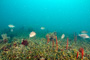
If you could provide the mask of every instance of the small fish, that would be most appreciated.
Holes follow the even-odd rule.
[[[13,28],[16,26],[10,24],[9,26],[8,24],[8,27]]]
[[[61,39],[64,39],[65,35],[66,34],[62,34]]]
[[[45,28],[46,27],[41,27],[41,30],[44,30]]]
[[[36,34],[33,30],[29,35],[29,37],[34,37]]]
[[[87,34],[79,34],[80,37],[85,38],[90,38]]]

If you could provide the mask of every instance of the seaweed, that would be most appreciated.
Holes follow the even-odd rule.
[[[50,42],[49,41],[47,45],[47,39],[45,38],[40,38],[36,37],[35,41],[34,38],[27,38],[28,44],[26,46],[21,44],[21,40],[23,42],[21,38],[22,37],[18,37],[11,39],[13,40],[12,43],[1,43],[0,46],[0,59],[3,60],[69,60],[67,59],[72,60],[80,60],[82,59],[82,55],[81,54],[80,52],[82,52],[81,50],[83,49],[79,50],[81,51],[77,50],[82,46],[86,48],[82,48],[84,49],[83,59],[85,60],[89,60],[90,58],[90,53],[89,55],[90,51],[90,48],[89,50],[90,44],[85,44],[88,42],[83,42],[84,41],[80,42],[82,41],[77,41],[76,45],[73,41],[69,41],[68,48],[69,49],[66,49],[66,45],[67,39],[66,38],[62,40],[65,40],[63,41],[62,41],[58,39],[57,38],[55,35],[54,39],[58,40],[56,43],[58,42],[58,46],[57,44],[53,45],[53,49],[52,47],[52,43]],[[81,42],[80,44],[77,43]],[[86,45],[81,44],[83,43]],[[86,47],[87,45],[89,47]],[[77,53],[78,51],[79,53],[78,54]],[[78,55],[78,59],[77,56],[77,55]],[[51,35],[50,33],[49,35]],[[58,47],[58,51],[57,49]]]

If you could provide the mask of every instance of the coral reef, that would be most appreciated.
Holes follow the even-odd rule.
[[[11,37],[7,37],[7,34],[3,34],[1,35],[4,41],[6,38],[7,40]]]
[[[37,37],[36,35],[36,39],[32,38],[29,39],[28,37],[24,36],[14,37],[12,40],[14,41],[11,43],[0,43],[0,60],[83,60],[81,59],[86,60],[90,60],[90,42],[89,42],[85,40],[81,41],[82,40],[77,40],[77,43],[74,42],[74,40],[69,41],[71,40],[69,40],[70,38],[69,36],[69,39],[67,38],[62,39],[64,40],[60,40],[60,39],[57,35],[56,37],[56,33],[54,36],[54,33],[50,33],[46,35],[46,38],[41,37]],[[26,38],[24,39],[22,41],[22,38]],[[57,44],[54,44],[55,43]]]

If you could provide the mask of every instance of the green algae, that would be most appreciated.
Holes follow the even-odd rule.
[[[47,44],[47,40],[44,38],[40,38],[42,39],[38,38],[35,40],[34,41],[32,37],[32,39],[27,39],[29,43],[29,45],[27,46],[23,46],[20,41],[21,41],[23,40],[18,40],[18,38],[15,38],[13,42],[13,43],[5,43],[7,44],[2,43],[1,46],[2,46],[0,49],[1,50],[0,54],[0,59],[4,60],[8,59],[9,60],[13,60],[11,59],[16,60],[26,60],[24,59],[31,60],[35,60],[39,59],[43,58],[41,59],[54,60],[69,60],[67,59],[72,60],[76,60],[76,57],[78,49],[80,46],[79,44],[77,44],[77,45],[73,43],[71,40],[70,44],[72,42],[72,45],[70,45],[68,46],[73,48],[68,48],[68,50],[66,50],[66,44],[65,46],[66,42],[67,41],[64,41],[60,42],[62,41],[58,41],[58,45],[59,43],[58,47],[59,47],[57,52],[56,50],[56,44],[52,49],[52,43],[49,42],[49,44]],[[90,59],[90,55],[89,54],[85,56],[84,59],[89,60]],[[5,46],[8,46],[5,48],[9,49],[6,51],[2,50],[3,49],[1,48]],[[78,60],[82,59],[81,58],[81,54],[79,52],[79,55]],[[81,45],[82,46],[86,47],[86,49],[89,53],[88,49],[89,51],[90,49],[83,45]],[[14,42],[15,44],[16,42],[17,46],[13,46]],[[84,43],[87,45],[90,45],[88,44]],[[11,45],[11,47],[7,47],[10,46]],[[80,42],[76,42],[78,43]]]

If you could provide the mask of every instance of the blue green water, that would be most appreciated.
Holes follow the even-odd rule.
[[[44,58],[44,60],[75,60],[90,60],[90,0],[0,0],[0,60],[43,60],[43,59],[40,58]],[[11,24],[15,26],[13,29],[7,26]],[[82,34],[81,31],[82,31],[86,32]],[[43,27],[46,29],[41,29],[41,27]]]
[[[11,24],[15,25],[15,29],[20,27],[22,26],[29,27],[29,26],[39,30],[40,26],[41,28],[42,26],[51,31],[56,31],[61,32],[59,31],[70,32],[68,33],[73,32],[79,32],[83,30],[90,31],[90,0],[0,0],[0,29],[2,29],[7,28],[9,24]]]

